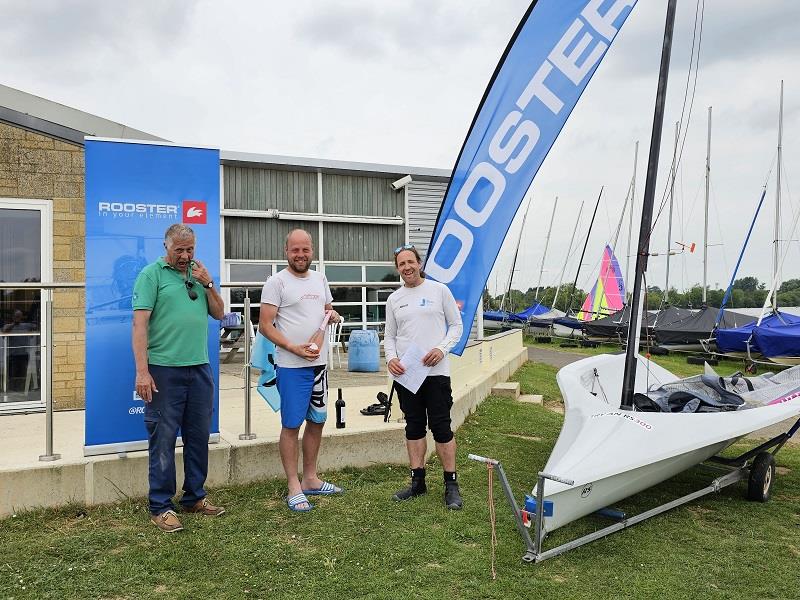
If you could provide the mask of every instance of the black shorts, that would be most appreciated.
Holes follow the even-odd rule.
[[[453,404],[450,376],[427,376],[417,393],[413,394],[401,385],[395,383],[400,407],[405,415],[406,423],[406,438],[411,441],[425,438],[428,427],[431,431],[435,441],[439,443],[446,443],[453,439],[453,434],[451,428],[450,410]]]

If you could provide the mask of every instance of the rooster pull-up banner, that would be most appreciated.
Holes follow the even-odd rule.
[[[135,392],[135,367],[131,341],[133,285],[143,267],[164,255],[164,235],[167,228],[176,223],[188,224],[195,232],[196,256],[207,268],[215,281],[219,282],[220,254],[220,172],[218,150],[175,146],[168,144],[87,138],[85,145],[86,193],[86,370],[85,455],[90,455],[147,449],[147,432],[144,422],[144,402]],[[218,391],[219,321],[208,318],[208,355]],[[211,428],[212,440],[219,438],[218,393],[215,397]]]

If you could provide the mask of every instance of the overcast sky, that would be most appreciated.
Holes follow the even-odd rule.
[[[2,83],[184,144],[200,144],[232,150],[451,169],[491,74],[528,3],[522,0],[455,0],[235,2],[57,0],[30,2],[0,0],[0,68]],[[742,0],[707,0],[696,90],[690,120],[687,106],[683,124],[687,136],[676,183],[673,240],[698,244],[695,253],[672,257],[670,283],[680,289],[702,281],[704,170],[708,105],[713,107],[709,285],[726,285],[765,181],[768,185],[767,198],[740,273],[770,281],[775,197],[775,169],[766,181],[776,154],[780,79],[785,79],[784,119],[783,238],[788,238],[797,198],[798,132],[800,125],[800,1],[782,0],[755,3]],[[636,196],[642,201],[666,1],[642,0],[628,19],[534,180],[532,215],[523,234],[514,287],[536,286],[549,218],[555,196],[560,199],[545,269],[544,284],[557,281],[581,201],[586,203],[579,235],[584,236],[599,187],[606,186],[578,285],[588,288],[603,247],[615,230],[632,175],[635,141],[640,141]],[[657,198],[663,193],[687,79],[696,0],[679,0]],[[519,220],[512,228],[489,285],[504,288],[520,226]],[[783,278],[800,278],[800,245],[794,242],[787,260]],[[652,258],[647,283],[664,287],[664,256]],[[666,209],[653,236],[653,251],[666,250]],[[616,250],[624,273],[628,230],[626,218]],[[564,279],[574,279],[578,257],[573,256]]]

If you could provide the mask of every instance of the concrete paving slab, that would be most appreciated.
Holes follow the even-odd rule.
[[[526,403],[541,405],[543,404],[543,395],[534,395],[526,394],[519,396],[518,401]]]
[[[491,392],[492,395],[507,397],[518,398],[520,394],[520,384],[517,382],[501,382],[492,387]]]

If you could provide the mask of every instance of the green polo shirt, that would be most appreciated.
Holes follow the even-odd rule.
[[[161,259],[146,266],[139,274],[135,282],[132,305],[134,310],[151,310],[148,331],[148,363],[161,366],[188,366],[208,363],[208,305],[205,290],[198,282],[194,282],[193,290],[197,293],[197,300],[191,300],[186,287],[184,274],[174,268]]]

